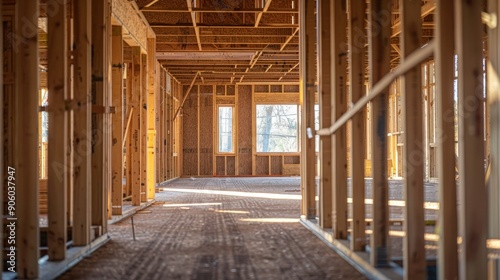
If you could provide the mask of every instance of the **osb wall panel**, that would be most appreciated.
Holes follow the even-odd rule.
[[[252,175],[252,106],[252,86],[238,86],[238,102],[237,106],[238,112],[238,125],[237,123],[238,131],[238,171],[239,175]]]
[[[256,156],[256,171],[255,169],[256,175],[269,175],[269,161],[268,156]]]
[[[299,86],[300,85],[284,85],[284,92],[298,92],[300,91]]]
[[[236,175],[235,174],[235,169],[236,165],[235,161],[236,162],[235,156],[227,156],[227,165],[226,167],[227,171],[227,175],[232,176]]]
[[[257,92],[265,92],[265,93],[269,92],[269,86],[267,85],[255,85],[254,87],[254,91]]]
[[[271,156],[271,174],[274,175],[278,175],[282,174],[282,156]]]
[[[284,156],[284,164],[300,164],[300,156],[298,155],[296,156]]]
[[[225,175],[225,157],[223,156],[216,156],[216,175],[222,176]]]
[[[284,90],[282,90],[282,85],[271,85],[270,87],[270,91],[274,93],[280,93]]]
[[[200,175],[213,175],[213,151],[214,147],[213,134],[213,86],[200,86],[200,154]]]
[[[182,116],[177,116],[182,118],[183,128],[183,175],[198,175],[198,161],[197,163],[198,157],[197,155],[198,151],[198,134],[197,130],[198,116],[198,112],[197,95],[198,89],[195,85],[192,90],[183,107]],[[184,92],[188,89],[184,86],[183,90]]]
[[[129,31],[130,35],[143,49],[147,50],[147,44],[148,30],[150,36],[153,35],[154,36],[147,26],[138,15],[139,11],[136,10],[130,1],[116,0],[112,0],[112,13],[116,20],[118,20],[122,24],[125,29]]]

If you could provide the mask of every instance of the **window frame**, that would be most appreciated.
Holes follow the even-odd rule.
[[[218,104],[217,106],[216,115],[216,119],[217,123],[216,128],[216,141],[217,145],[216,154],[221,155],[234,155],[236,152],[236,148],[235,144],[236,138],[236,128],[235,123],[236,125],[235,114],[235,105],[233,104]],[[220,143],[221,139],[220,134],[220,108],[222,107],[227,107],[231,108],[231,148],[232,148],[230,152],[222,151],[220,151]]]
[[[299,154],[301,149],[301,138],[300,131],[301,123],[300,114],[301,106],[296,103],[285,102],[287,103],[279,102],[255,102],[253,107],[254,117],[253,115],[254,130],[253,132],[255,152],[256,155],[261,154],[263,155],[284,154],[290,155]],[[286,151],[281,152],[275,151],[267,151],[269,152],[258,151],[258,141],[257,120],[257,106],[296,106],[296,114],[297,120],[296,137],[297,147],[296,151],[290,151],[286,152]]]

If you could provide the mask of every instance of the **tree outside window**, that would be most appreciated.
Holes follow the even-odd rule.
[[[220,106],[218,112],[218,132],[219,142],[218,140],[219,147],[218,151],[221,153],[233,153],[233,106]]]
[[[298,152],[298,105],[256,105],[256,118],[257,148],[257,152]]]

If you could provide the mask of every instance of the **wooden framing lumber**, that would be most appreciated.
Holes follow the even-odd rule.
[[[148,84],[147,93],[147,128],[146,149],[147,157],[146,170],[147,175],[146,179],[147,199],[154,199],[155,195],[155,186],[156,168],[160,168],[155,164],[156,150],[156,145],[155,141],[156,137],[156,118],[157,112],[156,97],[159,93],[156,86],[160,82],[155,78],[157,77],[156,72],[157,67],[155,55],[156,55],[156,42],[155,38],[148,38],[147,59],[147,86]]]
[[[191,0],[186,0],[189,13],[190,13],[193,27],[196,35],[196,38],[199,50],[200,52],[202,49],[202,48],[200,36],[200,31],[198,26],[197,25],[197,19],[196,12],[193,11],[193,1]]]
[[[74,16],[74,27],[75,47],[73,51],[74,55],[74,95],[76,107],[74,114],[74,137],[75,141],[74,146],[75,151],[74,166],[74,184],[73,225],[72,237],[74,246],[83,246],[89,244],[91,240],[91,185],[92,181],[91,164],[91,102],[92,98],[91,85],[91,45],[90,41],[91,33],[91,1],[78,1],[75,3]]]
[[[422,279],[426,277],[425,236],[424,206],[424,152],[421,148],[424,140],[422,122],[423,121],[421,68],[417,66],[405,74],[402,80],[402,85],[404,133],[404,157],[403,161],[404,175],[404,197],[405,203],[404,214],[406,223],[404,225],[405,236],[403,240],[404,279],[418,278]],[[400,5],[402,29],[400,42],[403,62],[409,54],[421,47],[421,18],[420,9],[421,5],[420,1],[401,0]]]
[[[498,75],[498,69],[500,69],[500,47],[498,43],[500,36],[498,27],[488,30],[488,49],[487,72],[487,81],[488,91],[486,95],[488,103],[490,118],[489,129],[490,127],[490,150],[489,167],[487,180],[488,196],[489,199],[488,208],[488,238],[500,238],[500,204],[497,202],[500,201],[500,123],[500,95],[498,91],[500,84],[500,78]],[[500,3],[497,1],[488,1],[488,13],[498,15],[500,8]]]
[[[288,37],[287,37],[286,41],[282,44],[280,48],[280,52],[284,50],[285,48],[295,36],[299,30],[299,28],[296,28],[292,34]],[[266,73],[272,65],[272,63],[267,70],[266,68]]]
[[[0,70],[0,85],[2,85],[0,88],[0,104],[0,124],[2,125],[2,129],[0,129],[0,189],[3,190],[7,189],[7,193],[10,190],[4,186],[4,177],[6,173],[4,172],[5,168],[4,155],[5,144],[4,139],[5,135],[4,134],[4,115],[3,117],[4,112],[3,108],[5,103],[4,99],[3,80],[3,66]],[[3,23],[0,27],[0,34],[2,34],[0,41],[0,54],[3,54],[0,57],[0,65],[4,65],[3,62],[3,58],[4,54],[3,49]],[[0,197],[0,204],[4,205],[3,203],[4,199],[2,194]],[[0,237],[3,241],[4,236],[4,232],[0,232]],[[3,271],[3,260],[0,264],[0,271]],[[0,221],[0,228],[3,228],[3,218]],[[4,216],[3,215],[3,206],[0,210],[0,215]],[[0,15],[2,15],[2,4],[0,4]],[[40,133],[36,136],[39,137]]]
[[[437,43],[435,55],[436,63],[436,105],[437,111],[436,128],[438,137],[437,164],[439,180],[439,201],[440,205],[439,216],[440,227],[438,253],[438,261],[440,265],[439,274],[439,279],[458,279],[457,228],[457,198],[455,174],[455,146],[454,113],[452,108],[454,108],[454,55],[455,51],[454,18],[454,5],[454,1],[438,1],[436,11],[436,37]]]
[[[487,197],[485,183],[484,150],[483,77],[483,47],[482,40],[483,28],[481,20],[482,2],[474,2],[462,0],[455,2],[456,22],[455,28],[456,40],[456,48],[458,56],[458,93],[459,153],[458,157],[459,179],[459,189],[463,200],[460,206],[459,224],[462,241],[460,248],[461,253],[459,257],[459,279],[487,279],[487,250],[486,246],[487,226]]]
[[[127,119],[123,136],[124,138],[122,145],[124,148],[127,141],[127,139],[126,141],[128,134],[129,130],[133,115],[134,108],[132,106],[129,110],[129,113]]]
[[[20,30],[31,30],[31,25],[38,26],[33,20],[37,20],[39,16],[39,0],[21,0],[16,2],[15,33],[23,39],[20,44],[16,46],[15,59],[15,82],[14,105],[15,109],[14,122],[14,127],[23,129],[15,129],[13,134],[14,138],[14,145],[13,168],[15,169],[16,185],[20,187],[16,188],[16,196],[23,199],[17,200],[16,217],[22,217],[22,222],[17,223],[16,239],[17,251],[17,278],[38,278],[39,274],[38,260],[39,256],[39,245],[38,194],[39,190],[38,171],[38,105],[39,69],[38,34],[36,30],[32,32],[24,32]]]
[[[318,82],[318,86],[320,113],[320,127],[330,127],[332,122],[331,108],[332,104],[331,99],[332,95],[331,80],[331,69],[332,65],[331,46],[331,37],[330,22],[332,21],[331,8],[330,9],[331,1],[327,0],[318,0],[317,24],[318,24],[317,32],[318,44],[318,65],[319,69]],[[333,181],[331,160],[332,156],[332,145],[331,136],[320,136],[320,145],[319,154],[321,165],[320,173],[319,216],[319,224],[321,228],[332,228],[332,181]]]
[[[264,13],[268,11],[269,8],[272,1],[273,0],[265,0],[265,4],[262,10],[262,11],[257,14],[257,18],[256,18],[254,27],[258,27]]]
[[[488,183],[488,189],[489,207],[488,216],[489,231],[488,238],[500,238],[500,204],[497,202],[500,201],[500,87],[500,78],[498,74],[500,67],[500,46],[498,43],[500,37],[498,25],[496,28],[488,30],[488,49],[487,72],[487,98],[490,115],[490,121],[489,125],[490,129],[490,165]],[[498,14],[500,10],[500,3],[497,1],[488,1],[488,12],[491,14]]]
[[[73,225],[73,207],[74,179],[74,158],[75,154],[74,143],[74,111],[70,109],[66,111],[67,119],[67,128],[66,132],[67,134],[66,141],[67,149],[66,158],[67,167],[66,171],[67,175],[66,196],[67,196],[66,203],[66,219],[68,227]],[[74,41],[73,32],[73,22],[74,0],[68,0],[67,2],[68,12],[66,19],[67,32],[66,39],[67,54],[73,52],[72,45]],[[67,69],[66,82],[67,88],[65,98],[67,100],[74,100],[73,81],[73,64],[69,61],[66,65]]]
[[[131,176],[130,180],[132,193],[132,206],[139,206],[141,202],[141,175],[142,177],[141,166],[140,126],[141,116],[141,91],[142,93],[141,78],[142,65],[141,56],[141,47],[132,47],[132,72],[131,105],[134,109],[131,126],[131,139],[129,147],[131,154],[131,160],[127,164],[127,168],[130,168],[131,172]]]
[[[302,201],[301,214],[308,219],[315,218],[316,214],[315,189],[315,141],[313,137],[308,138],[307,134],[308,127],[310,130],[314,129],[314,98],[316,89],[315,82],[315,76],[316,72],[315,63],[315,30],[315,1],[300,1],[300,24],[299,37],[301,42],[299,51],[300,71],[300,84],[301,108],[302,112],[301,116],[302,120],[301,133],[301,179]]]
[[[67,92],[67,88],[66,84],[67,80],[67,23],[66,19],[67,11],[67,6],[64,1],[54,14],[48,18],[48,31],[51,35],[48,38],[48,66],[51,70],[48,72],[49,110],[48,165],[52,168],[48,168],[48,226],[49,230],[48,237],[48,255],[50,260],[57,261],[65,259],[66,255],[67,227],[67,218],[66,214],[67,202],[67,170],[68,166],[67,157],[67,134],[68,122],[65,105]]]
[[[105,105],[104,122],[104,136],[103,138],[105,142],[104,155],[105,166],[104,179],[104,203],[106,219],[111,220],[112,216],[112,160],[113,162],[112,153],[112,129],[113,125],[112,120],[112,115],[116,110],[112,110],[111,107],[113,103],[112,82],[112,22],[111,15],[112,9],[111,5],[111,0],[107,0],[104,26],[105,30],[105,49],[104,53],[105,63],[104,71],[106,79],[105,86],[105,100],[104,107]],[[106,233],[108,222],[103,222],[103,229],[102,233]]]
[[[192,88],[193,87],[197,77],[198,77],[199,74],[200,76],[200,72],[198,71],[193,78],[193,79],[188,89],[185,94],[183,99],[180,105],[176,111],[175,113],[172,121],[175,121],[180,112],[181,109],[183,108],[184,104],[188,97]]]
[[[112,183],[111,187],[112,207],[112,215],[121,215],[123,212],[123,188],[122,184],[123,178],[123,128],[123,73],[123,49],[122,26],[112,26],[112,81],[112,106],[115,107],[115,114],[112,115]]]
[[[140,97],[141,95],[140,110],[140,137],[139,141],[140,143],[141,161],[140,165],[141,171],[141,202],[147,202],[147,171],[147,126],[148,124],[147,119],[148,97],[148,84],[147,77],[148,71],[147,58],[147,54],[143,53],[141,55],[141,90]]]
[[[342,116],[347,110],[347,57],[346,53],[347,49],[346,43],[347,39],[346,29],[347,23],[346,4],[341,1],[335,1],[333,7],[333,28],[334,32],[333,39],[333,52],[332,56],[334,57],[332,84],[333,93],[332,100],[332,119],[336,120]],[[346,126],[342,126],[336,133],[332,135],[332,145],[333,151],[332,158],[333,180],[333,227],[334,237],[338,239],[347,239],[347,214],[348,209],[347,204],[347,163],[346,159],[347,153],[347,133]]]
[[[352,118],[351,123],[351,158],[350,163],[352,183],[352,201],[351,214],[353,221],[351,228],[351,241],[350,248],[354,251],[364,251],[366,245],[365,222],[365,179],[364,165],[365,157],[365,143],[366,139],[365,130],[365,125],[366,111],[363,110]],[[366,4],[362,1],[348,0],[350,15],[348,24],[349,66],[349,77],[350,85],[349,89],[351,98],[351,102],[356,103],[365,93],[365,84],[364,80],[365,74],[365,60],[366,54],[364,50],[365,40],[365,18]]]
[[[372,166],[373,188],[373,218],[372,233],[370,243],[371,251],[370,258],[373,266],[386,266],[389,260],[388,251],[389,240],[388,231],[389,230],[388,223],[389,218],[388,199],[387,162],[387,114],[388,88],[378,95],[371,103],[372,135]],[[385,0],[374,0],[369,3],[369,29],[368,33],[369,71],[370,75],[369,77],[370,87],[372,87],[390,71],[390,44],[387,43],[391,37],[390,23],[391,5],[391,1]]]
[[[106,232],[107,222],[107,208],[108,204],[107,197],[107,187],[106,183],[107,175],[106,149],[107,131],[104,114],[97,112],[92,112],[92,188],[91,194],[92,196],[92,225],[101,226],[102,232]],[[107,24],[107,20],[109,8],[109,4],[107,0],[92,0],[92,74],[93,106],[107,106],[107,83],[108,79],[107,66],[107,46],[106,42],[107,36],[107,28],[111,28]]]

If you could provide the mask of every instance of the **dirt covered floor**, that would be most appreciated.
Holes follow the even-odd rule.
[[[163,186],[163,190],[157,194],[155,204],[134,216],[136,241],[133,241],[131,219],[109,226],[109,232],[111,239],[106,245],[65,273],[60,279],[221,279],[365,279],[363,276],[298,222],[300,211],[299,178],[187,178],[180,179]]]

